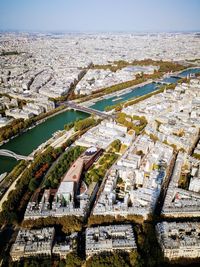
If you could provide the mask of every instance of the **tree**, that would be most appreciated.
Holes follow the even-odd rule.
[[[63,176],[68,170],[74,161],[82,154],[85,149],[85,148],[77,146],[73,147],[72,147],[65,152],[61,157],[58,162],[50,172],[46,178],[45,179],[44,184],[45,184],[47,188],[57,188],[58,185]]]
[[[43,175],[45,170],[46,171],[46,166],[45,168],[43,167],[48,165],[45,164],[48,163],[49,168],[50,164],[56,159],[51,155],[55,153],[56,157],[59,155],[59,151],[57,149],[49,148],[42,153],[43,154],[38,155],[30,165],[30,166],[23,171],[19,180],[16,185],[15,189],[11,191],[6,202],[4,202],[3,206],[3,210],[4,211],[0,212],[0,225],[6,223],[7,219],[5,216],[1,216],[4,212],[8,216],[13,216],[15,215],[18,221],[20,221],[23,215],[24,210],[27,203],[31,196],[31,192],[35,191],[35,190],[39,185],[41,181]],[[37,179],[35,179],[35,176],[38,171],[38,170],[42,171]],[[11,222],[14,223],[14,220]]]
[[[66,263],[67,265],[65,266],[70,267],[81,267],[83,262],[83,260],[77,255],[78,254],[73,252],[66,255]]]
[[[74,130],[77,131],[81,131],[91,126],[94,126],[96,124],[96,120],[93,118],[90,117],[82,120],[80,120],[75,122],[74,125]]]
[[[111,147],[112,147],[114,151],[119,152],[121,147],[121,142],[118,138],[117,140],[115,140],[111,143]]]
[[[74,122],[70,122],[70,123],[64,125],[64,129],[68,131],[72,128],[74,127]]]
[[[32,178],[29,183],[29,187],[30,191],[34,192],[37,188],[38,187],[38,183],[36,179],[34,178]]]
[[[107,252],[96,255],[95,255],[86,262],[86,266],[89,267],[123,267],[130,267],[129,259],[127,253],[114,252],[116,253],[113,253]]]
[[[140,150],[136,152],[136,154],[143,157],[144,155],[143,151]]]
[[[144,266],[144,263],[137,251],[138,250],[134,250],[129,253],[129,257],[130,265],[134,267],[140,267]]]
[[[64,259],[59,262],[59,267],[66,267],[66,263]]]

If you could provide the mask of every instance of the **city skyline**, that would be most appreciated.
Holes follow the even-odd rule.
[[[200,22],[198,18],[200,7],[200,2],[196,0],[189,1],[171,0],[161,3],[157,0],[150,1],[144,0],[139,2],[127,0],[125,2],[120,0],[114,1],[112,0],[108,1],[104,0],[100,1],[97,0],[93,1],[88,0],[84,1],[77,0],[73,1],[66,1],[60,0],[55,2],[51,0],[37,1],[28,1],[21,0],[17,1],[9,0],[8,1],[2,0],[0,3],[0,31],[42,31],[47,32],[51,31],[62,32],[145,32],[179,32],[200,31]]]

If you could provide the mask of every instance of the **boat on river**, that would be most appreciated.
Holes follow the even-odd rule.
[[[7,175],[7,172],[6,172],[0,175],[0,184]]]
[[[113,102],[123,99],[122,97],[118,97],[118,98],[112,100]]]

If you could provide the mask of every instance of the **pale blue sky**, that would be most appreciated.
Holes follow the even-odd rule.
[[[181,31],[200,30],[200,0],[0,0],[0,30],[20,30],[63,31]]]

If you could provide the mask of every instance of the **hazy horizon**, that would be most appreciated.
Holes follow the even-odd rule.
[[[200,32],[200,20],[199,16],[200,10],[200,1],[196,0],[170,0],[166,1],[152,0],[151,1],[145,0],[84,0],[56,0],[58,1],[50,0],[29,0],[0,0],[0,31],[37,32],[126,32],[140,32],[144,33],[159,32]]]
[[[86,30],[88,31],[81,30],[83,31],[77,30],[37,30],[31,29],[33,30],[19,29],[21,30],[15,29],[6,29],[4,30],[0,29],[0,33],[5,33],[3,32],[12,33],[29,33],[54,34],[98,34],[103,33],[107,34],[111,33],[120,34],[120,33],[127,34],[153,34],[170,33],[174,34],[185,33],[185,34],[190,33],[200,33],[200,30],[183,30],[161,31],[125,31],[127,30],[121,31],[115,30],[105,31],[107,30],[101,31],[92,31]]]

